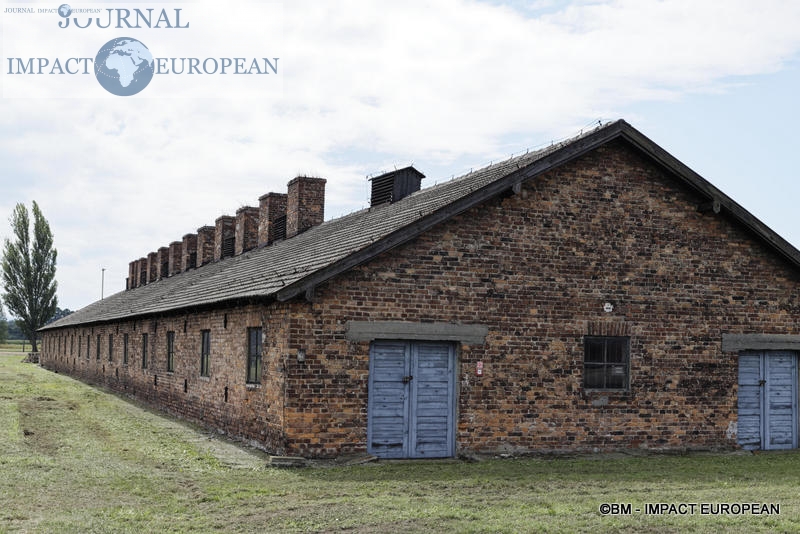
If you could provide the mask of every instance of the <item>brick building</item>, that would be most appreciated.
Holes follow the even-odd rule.
[[[370,208],[323,223],[324,179],[299,177],[289,183],[288,194],[264,194],[258,207],[246,207],[129,264],[128,288],[43,328],[43,366],[133,396],[167,411],[251,441],[275,453],[319,458],[364,451],[383,457],[445,457],[467,452],[503,452],[710,448],[797,448],[797,352],[800,348],[800,253],[731,199],[622,120],[560,144],[494,164],[437,186],[420,189],[422,174],[411,167],[373,178]]]

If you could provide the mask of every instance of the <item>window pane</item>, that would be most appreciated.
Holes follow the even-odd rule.
[[[606,361],[609,363],[626,363],[627,343],[627,339],[617,339],[612,339],[608,340],[607,345]]]
[[[608,374],[606,387],[611,388],[625,388],[627,383],[625,366],[620,365],[607,366]]]
[[[602,366],[586,366],[584,370],[584,380],[586,388],[605,388],[604,380],[605,368]]]
[[[585,362],[595,362],[600,363],[604,362],[604,348],[605,342],[601,339],[591,339],[587,338],[585,341]]]

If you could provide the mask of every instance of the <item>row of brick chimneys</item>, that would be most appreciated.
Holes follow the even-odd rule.
[[[167,247],[162,247],[142,258],[130,262],[126,288],[133,289],[215,261],[219,261],[261,246],[266,246],[283,239],[288,239],[324,221],[324,211],[325,179],[299,176],[289,182],[287,194],[269,193],[259,198],[259,207],[243,207],[236,211],[236,216],[221,216],[215,222],[215,226],[205,226],[198,228],[197,233],[184,235],[182,241],[174,241]]]

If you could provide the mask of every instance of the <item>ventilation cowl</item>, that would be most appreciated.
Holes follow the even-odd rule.
[[[370,205],[375,206],[386,203],[390,203],[398,201],[421,189],[421,180],[426,176],[411,166],[404,168],[392,171],[370,179],[372,183],[371,190],[371,198]]]

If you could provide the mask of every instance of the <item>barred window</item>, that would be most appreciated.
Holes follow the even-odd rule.
[[[123,336],[123,364],[127,365],[128,363],[128,344],[129,340],[128,335],[126,332]]]
[[[175,331],[167,331],[167,348],[166,346],[167,353],[167,372],[174,372],[174,347]]]
[[[142,336],[142,368],[146,370],[148,363],[147,351],[148,349],[148,333],[143,333]]]
[[[260,384],[262,356],[262,328],[258,327],[248,328],[248,347],[247,370],[247,383]]]
[[[629,355],[630,337],[596,336],[592,337],[588,336],[584,338],[584,387],[588,389],[610,389],[627,390],[629,386]]]
[[[207,378],[210,374],[210,330],[201,330],[201,347],[200,370],[200,375]]]

